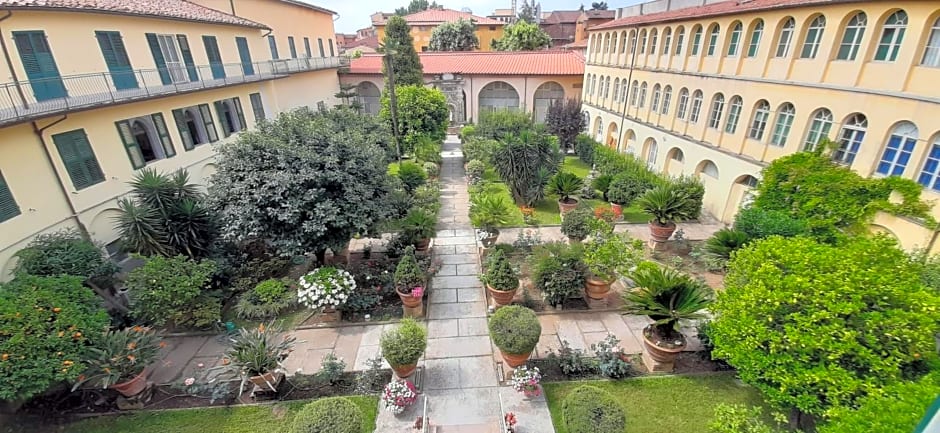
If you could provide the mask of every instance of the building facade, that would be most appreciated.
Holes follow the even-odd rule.
[[[491,51],[492,41],[502,37],[504,28],[507,23],[491,18],[477,16],[467,12],[448,9],[429,9],[408,15],[403,17],[410,27],[410,33],[414,41],[414,47],[417,52],[428,51],[433,29],[439,25],[448,22],[455,22],[461,19],[472,21],[475,25],[480,51]],[[383,41],[385,36],[385,27],[388,19],[392,14],[377,12],[371,16],[373,27],[375,28],[378,41]]]
[[[556,10],[549,13],[545,18],[540,21],[539,26],[543,30],[551,37],[552,43],[551,47],[556,48],[562,47],[568,44],[576,42],[575,38],[577,31],[578,21],[583,12],[578,10],[570,11],[562,11]]]
[[[0,68],[4,90],[0,95],[0,229],[0,279],[6,279],[15,264],[14,254],[38,234],[65,229],[79,230],[115,254],[118,235],[114,228],[118,200],[130,190],[127,183],[144,166],[166,172],[184,168],[192,180],[204,185],[214,171],[215,145],[235,139],[242,130],[253,128],[257,121],[295,107],[333,104],[338,87],[337,70],[342,62],[326,49],[320,52],[318,42],[333,39],[332,11],[288,0],[214,1],[153,0],[129,3],[101,2],[47,1],[0,0],[0,38],[10,42],[2,45],[6,61]]]
[[[646,160],[652,167],[670,174],[697,174],[706,185],[705,209],[724,222],[730,222],[767,164],[780,156],[813,148],[823,136],[837,143],[831,158],[865,176],[904,176],[924,185],[923,199],[940,198],[940,87],[940,6],[937,2],[903,1],[754,0],[745,3],[729,2],[622,18],[593,28],[590,33],[583,99],[592,134],[600,141]],[[894,234],[905,248],[925,247],[938,252],[935,232],[916,221],[881,214],[876,217],[874,229]],[[940,208],[934,207],[933,216],[940,216]]]

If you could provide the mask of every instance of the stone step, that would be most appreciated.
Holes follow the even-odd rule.
[[[482,424],[453,425],[433,426],[434,432],[437,433],[501,433],[501,426],[498,420],[490,423]]]

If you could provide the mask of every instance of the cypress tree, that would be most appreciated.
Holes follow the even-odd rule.
[[[394,71],[395,86],[412,85],[424,86],[423,71],[419,56],[414,48],[413,38],[410,34],[410,28],[401,16],[393,16],[388,19],[383,46],[383,50],[390,52],[391,61]],[[388,82],[386,66],[383,61],[383,73],[386,77],[386,83]]]

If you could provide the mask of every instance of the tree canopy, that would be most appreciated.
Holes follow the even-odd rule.
[[[536,24],[521,20],[506,27],[502,38],[497,39],[492,42],[492,47],[498,51],[531,51],[546,48],[551,45],[551,39],[549,35]]]
[[[531,23],[535,23],[537,20],[537,4],[535,0],[530,3],[528,0],[523,0],[522,4],[517,15],[517,16],[520,21],[525,21]]]
[[[441,140],[445,139],[449,116],[449,112],[445,96],[440,90],[416,85],[407,85],[405,86],[397,86],[396,91],[398,110],[398,129],[400,138],[405,145],[403,151],[410,152],[414,150],[414,146],[418,137],[423,135],[436,140]],[[382,98],[381,117],[390,123],[390,102],[387,95]]]
[[[453,22],[446,22],[439,25],[432,30],[431,38],[429,44],[429,50],[434,51],[471,51],[479,46],[479,40],[475,33],[475,26],[472,21],[461,18]]]
[[[607,10],[608,6],[606,2],[592,2],[591,7],[592,10]]]
[[[550,106],[546,114],[545,123],[547,131],[557,136],[562,149],[573,149],[577,137],[587,126],[587,121],[581,111],[581,100],[570,98],[565,101],[560,103],[555,103]]]
[[[411,14],[425,10],[430,9],[440,8],[441,6],[436,3],[436,1],[430,3],[426,0],[412,0],[407,7],[400,7],[395,9],[395,15],[402,16]]]
[[[385,37],[380,51],[389,56],[394,72],[394,80],[396,85],[424,85],[423,68],[419,57],[414,47],[414,41],[410,33],[410,28],[405,20],[399,16],[392,16],[387,20]],[[386,87],[388,87],[388,77],[387,64],[383,61],[383,74],[386,78]]]

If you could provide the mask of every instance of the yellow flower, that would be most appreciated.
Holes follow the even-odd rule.
[[[7,361],[9,358],[9,354],[5,353],[1,355],[0,356],[0,361]]]

